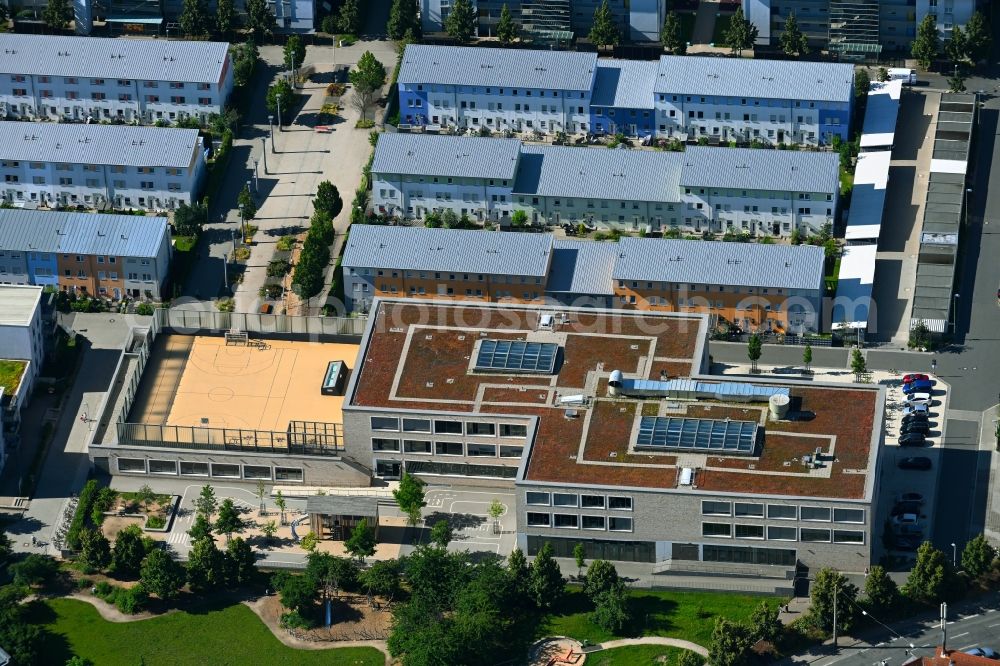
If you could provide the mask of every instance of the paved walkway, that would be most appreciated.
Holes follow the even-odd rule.
[[[706,657],[709,655],[708,649],[692,642],[684,640],[664,637],[647,636],[633,639],[621,639],[604,642],[601,645],[602,650],[638,645],[661,645],[685,649]]]

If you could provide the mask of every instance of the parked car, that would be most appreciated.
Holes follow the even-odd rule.
[[[902,380],[904,384],[911,383],[915,381],[926,380],[930,379],[928,375],[920,373],[912,373],[903,376]]]
[[[914,525],[918,523],[919,519],[919,515],[915,513],[904,513],[893,515],[891,519],[893,525]]]
[[[903,435],[911,433],[919,433],[925,435],[929,432],[930,428],[929,424],[925,421],[911,421],[907,422],[904,422],[901,427],[900,434]]]
[[[896,502],[900,504],[905,503],[924,504],[924,498],[922,494],[915,492],[904,492],[896,496]]]
[[[921,510],[921,504],[914,502],[897,502],[891,511],[891,515],[894,516],[906,514],[919,514]]]
[[[904,406],[903,410],[904,418],[909,415],[914,414],[922,414],[926,415],[929,414],[929,405],[922,403],[909,403]]]
[[[924,525],[921,523],[901,523],[897,524],[893,523],[892,526],[893,533],[897,536],[917,537],[922,538],[924,534]]]
[[[925,471],[932,469],[932,462],[930,458],[926,457],[907,457],[899,460],[897,466],[901,469]]]
[[[925,412],[912,412],[914,413],[905,414],[902,418],[902,423],[917,422],[922,422],[927,423],[929,420],[929,415]]]
[[[904,383],[902,389],[905,395],[917,392],[930,392],[933,387],[933,383],[929,380],[918,380],[911,383]]]
[[[916,551],[922,543],[922,537],[919,535],[896,535],[895,544],[895,550],[912,551]]]
[[[966,654],[993,659],[1000,659],[1000,652],[988,647],[977,647],[965,651]]]
[[[920,446],[924,444],[926,440],[924,433],[911,432],[903,435],[898,440],[898,444],[903,447],[910,446]]]
[[[931,394],[927,392],[915,392],[906,396],[906,400],[908,404],[919,404],[930,405],[932,398]]]

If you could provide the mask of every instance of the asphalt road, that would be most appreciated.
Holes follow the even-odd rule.
[[[970,536],[972,520],[977,496],[982,498],[984,489],[977,490],[976,483],[978,466],[983,458],[988,460],[988,452],[980,452],[978,448],[979,433],[978,422],[948,419],[944,446],[941,450],[939,462],[938,491],[936,495],[935,518],[933,536],[934,545],[950,556],[952,552],[952,544],[956,544],[957,553],[961,553]]]

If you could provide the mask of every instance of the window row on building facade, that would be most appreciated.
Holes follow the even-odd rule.
[[[148,458],[132,458],[119,456],[116,460],[117,471],[121,473],[173,476],[181,476],[289,482],[303,482],[303,468],[271,465],[257,465],[233,463],[190,461]]]

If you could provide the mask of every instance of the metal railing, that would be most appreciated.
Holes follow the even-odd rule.
[[[220,332],[234,329],[261,334],[283,334],[313,336],[349,336],[358,337],[362,335],[367,321],[367,317],[349,317],[295,316],[279,314],[239,313],[176,309],[157,309],[155,319],[159,327],[172,329],[174,333]]]
[[[214,451],[258,452],[294,455],[340,456],[344,452],[342,426],[328,423],[323,431],[308,434],[301,432],[292,433],[250,429],[132,423],[120,422],[117,426],[119,446],[177,448]]]

